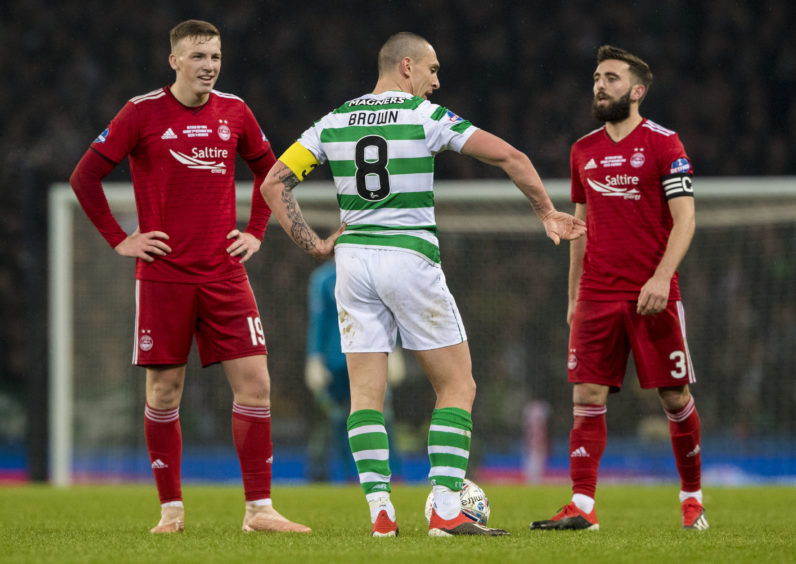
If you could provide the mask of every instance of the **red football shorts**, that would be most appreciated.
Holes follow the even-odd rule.
[[[170,283],[136,280],[136,313],[133,364],[140,366],[186,364],[194,334],[202,366],[206,366],[222,361],[251,356],[267,354],[264,334],[256,303],[247,276],[235,279],[201,284]]]
[[[626,370],[629,353],[632,351],[640,384],[643,389],[677,386],[695,382],[692,364],[687,344],[683,309],[681,301],[670,301],[664,311],[652,316],[643,316],[636,313],[636,303],[625,301],[613,302],[579,301],[574,312],[570,333],[569,352],[567,362],[569,383],[590,383],[606,385],[617,391],[621,388]]]

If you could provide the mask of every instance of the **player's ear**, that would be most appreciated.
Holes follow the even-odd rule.
[[[630,96],[632,101],[640,101],[643,97],[646,91],[646,87],[642,84],[635,84],[631,89],[631,94]]]
[[[169,58],[169,63],[172,69],[176,71],[177,69],[177,58],[175,54],[174,53],[170,53]]]
[[[402,76],[407,77],[411,74],[412,59],[408,57],[404,57],[400,63],[400,71]]]

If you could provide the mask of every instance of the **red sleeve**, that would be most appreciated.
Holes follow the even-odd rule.
[[[580,174],[580,170],[575,161],[576,145],[573,145],[571,150],[570,157],[571,185],[571,201],[574,203],[585,203],[585,193],[581,181]]]
[[[253,161],[246,161],[250,168],[255,174],[251,206],[250,219],[245,231],[262,240],[264,236],[267,224],[271,215],[271,210],[265,201],[261,193],[260,188],[268,172],[275,163],[276,158],[269,144],[267,152],[260,158]]]
[[[244,113],[243,128],[239,142],[238,151],[255,175],[252,197],[250,219],[245,230],[262,241],[271,212],[260,192],[260,187],[268,172],[275,163],[276,159],[269,142],[248,106],[244,105]]]
[[[92,142],[91,148],[114,163],[120,163],[133,151],[138,143],[140,123],[143,118],[138,113],[136,104],[128,101],[113,119],[106,129]]]
[[[676,133],[667,137],[662,137],[657,148],[657,152],[659,156],[659,175],[662,177],[672,174],[683,174],[681,173],[693,174],[693,169],[690,160],[678,135]]]
[[[116,165],[90,148],[81,159],[70,177],[70,183],[82,208],[91,221],[113,249],[126,238],[127,234],[120,226],[112,214],[101,183],[102,179],[110,173]]]

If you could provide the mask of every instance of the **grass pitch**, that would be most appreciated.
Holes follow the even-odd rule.
[[[676,486],[601,486],[597,496],[601,531],[528,531],[529,521],[551,517],[571,496],[566,486],[508,486],[483,484],[492,505],[491,525],[511,530],[511,537],[429,539],[423,510],[428,487],[396,485],[392,495],[399,519],[399,538],[371,539],[367,505],[358,486],[275,486],[274,505],[282,514],[313,527],[310,535],[243,534],[240,530],[243,513],[242,490],[235,487],[185,486],[186,532],[180,535],[151,535],[148,531],[160,517],[154,486],[86,486],[60,490],[45,486],[0,487],[0,563],[69,562],[135,563],[188,562],[355,563],[404,562],[420,563],[519,562],[660,563],[731,562],[796,562],[796,489],[785,487],[707,488],[705,501],[711,529],[703,532],[682,531]]]

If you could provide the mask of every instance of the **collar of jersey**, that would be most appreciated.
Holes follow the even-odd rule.
[[[207,102],[199,106],[191,107],[192,106],[187,106],[178,100],[171,91],[170,87],[174,83],[170,83],[170,84],[164,87],[167,94],[172,100],[182,108],[195,114],[197,113],[210,104],[212,97],[213,91],[211,91],[211,94],[208,98]]]

